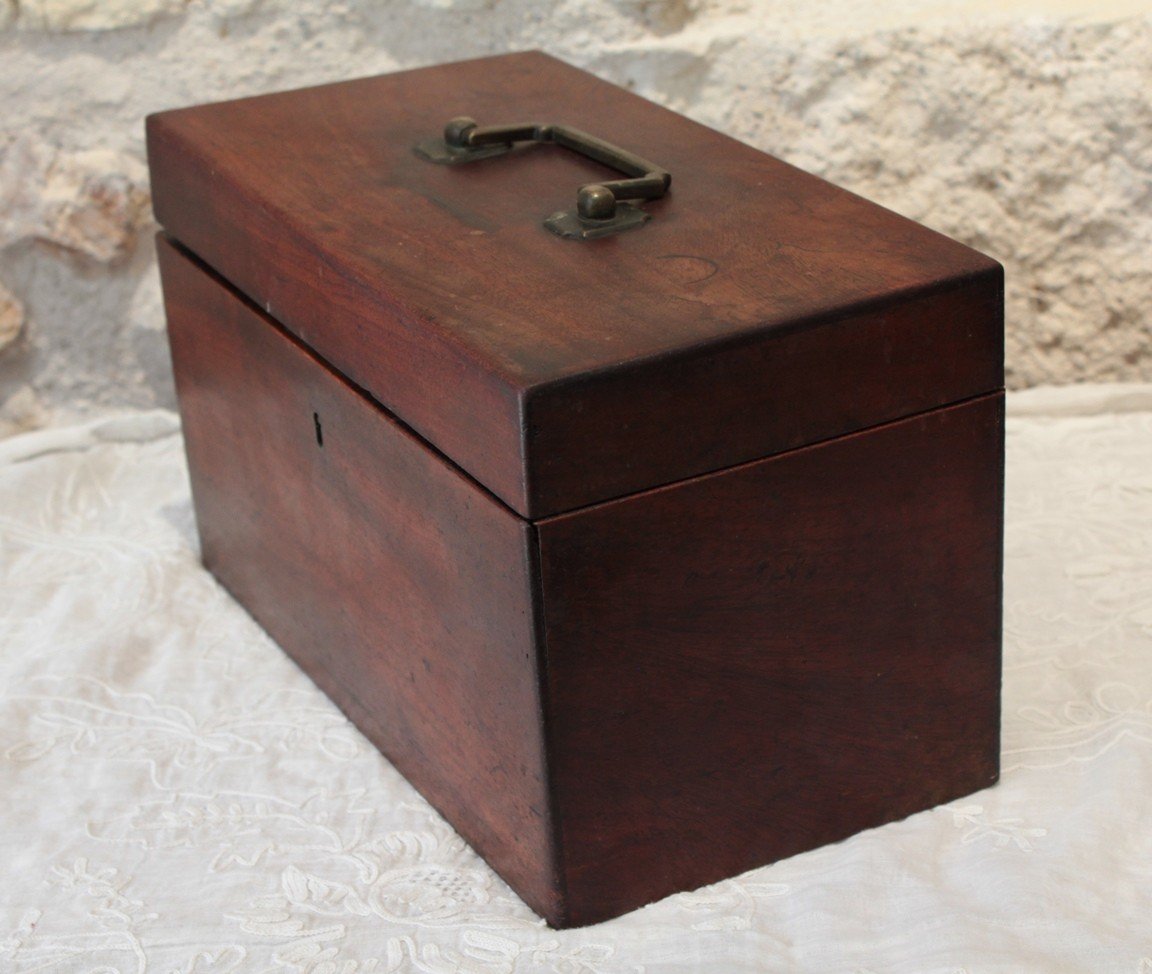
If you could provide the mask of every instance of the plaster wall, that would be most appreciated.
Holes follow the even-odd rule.
[[[560,0],[552,5],[518,0],[103,0],[0,0],[0,435],[105,407],[171,405],[172,390],[152,248],[142,118],[154,110],[538,46],[986,251],[1006,264],[1008,279],[1008,365],[1010,386],[1152,378],[1152,12],[1136,0],[1012,0],[775,2],[726,0]]]

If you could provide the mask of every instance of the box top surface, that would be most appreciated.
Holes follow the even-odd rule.
[[[523,516],[542,517],[745,461],[980,394],[1002,386],[1002,273],[996,262],[907,219],[543,54],[527,52],[161,113],[148,119],[149,153],[156,215],[166,231],[292,333]],[[456,166],[435,165],[413,152],[456,115],[472,115],[482,126],[519,122],[563,124],[582,129],[657,163],[673,175],[669,194],[641,205],[652,219],[637,229],[591,241],[562,239],[542,225],[553,211],[573,208],[577,186],[619,177],[611,169],[559,146],[526,145],[500,157]]]

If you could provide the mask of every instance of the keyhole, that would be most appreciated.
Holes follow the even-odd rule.
[[[318,413],[313,412],[313,416],[316,440],[318,446],[323,447],[323,432],[322,427]]]

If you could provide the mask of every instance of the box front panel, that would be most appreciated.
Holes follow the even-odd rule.
[[[554,913],[556,903],[547,795],[544,781],[533,621],[529,526],[432,452],[191,258],[161,238],[159,246],[174,363],[204,562],[255,618],[480,853],[540,912]]]
[[[1003,396],[996,394],[797,451],[548,520],[538,524],[546,631],[546,719],[570,922],[592,923],[670,893],[715,881],[916,812],[994,783],[998,773],[1002,546]]]

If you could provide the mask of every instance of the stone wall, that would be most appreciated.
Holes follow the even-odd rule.
[[[1011,386],[1152,377],[1152,17],[1129,0],[1074,0],[1031,6],[1022,0],[893,3],[706,0],[422,0],[0,0],[0,368],[0,434],[99,408],[173,402],[154,263],[141,119],[154,110],[509,50],[541,47],[978,247],[1004,262],[1008,272],[1008,367]]]

